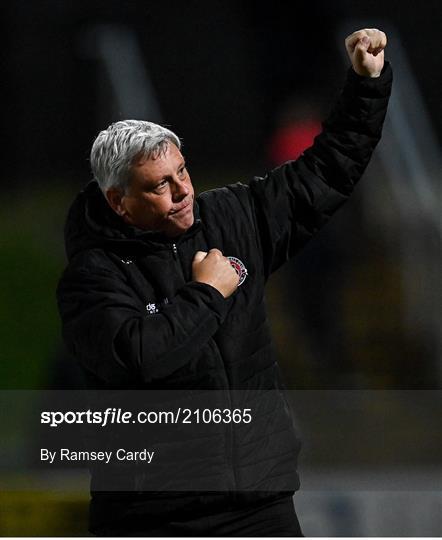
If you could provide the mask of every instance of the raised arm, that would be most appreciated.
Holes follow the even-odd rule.
[[[249,194],[254,210],[256,226],[260,233],[266,276],[275,270],[302,247],[328,220],[333,213],[345,202],[363,173],[380,138],[391,90],[392,74],[390,65],[384,62],[385,33],[375,29],[368,29],[355,32],[346,39],[346,47],[353,66],[348,71],[346,84],[341,95],[328,118],[323,124],[323,131],[316,137],[313,145],[297,161],[290,161],[268,173],[265,178],[256,178],[249,184]]]

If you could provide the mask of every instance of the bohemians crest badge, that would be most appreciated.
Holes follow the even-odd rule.
[[[239,277],[239,281],[238,286],[240,286],[245,280],[248,274],[248,272],[243,262],[237,258],[232,256],[228,256],[227,258],[229,259],[231,265],[237,273]]]

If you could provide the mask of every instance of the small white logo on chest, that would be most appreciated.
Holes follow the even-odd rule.
[[[155,303],[149,303],[146,305],[146,309],[149,314],[155,314],[159,312],[159,311]]]

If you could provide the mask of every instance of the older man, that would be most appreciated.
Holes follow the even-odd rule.
[[[57,289],[65,343],[83,368],[89,388],[168,388],[222,390],[232,409],[242,410],[246,401],[254,420],[237,428],[222,422],[214,429],[209,464],[205,463],[200,474],[212,478],[206,491],[152,493],[148,476],[133,476],[133,492],[93,492],[91,507],[91,531],[100,534],[194,536],[295,536],[301,534],[291,498],[299,483],[295,465],[300,443],[295,436],[272,347],[264,300],[264,287],[269,275],[295,254],[346,200],[362,174],[381,135],[392,81],[391,68],[384,62],[385,34],[377,29],[363,29],[348,36],[346,46],[352,64],[344,90],[314,144],[296,161],[286,163],[261,178],[206,192],[196,198],[176,134],[150,122],[130,120],[115,123],[96,137],[90,157],[95,179],[78,196],[70,210],[66,227],[66,246],[69,262]],[[201,457],[196,446],[188,464],[190,469]]]

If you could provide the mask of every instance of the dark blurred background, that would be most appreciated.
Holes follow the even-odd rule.
[[[1,3],[3,25],[4,165],[0,219],[1,230],[0,381],[2,389],[40,389],[76,387],[79,376],[74,362],[63,352],[54,289],[64,265],[63,222],[72,197],[90,180],[88,154],[96,133],[115,120],[133,117],[157,121],[170,127],[180,136],[197,191],[246,180],[285,160],[294,158],[308,146],[342,86],[349,63],[345,55],[344,37],[360,27],[384,28],[389,38],[387,57],[394,66],[395,86],[382,142],[352,200],[307,247],[269,282],[268,299],[277,350],[289,389],[380,390],[440,390],[442,379],[440,319],[440,214],[441,73],[439,36],[442,6],[437,0],[417,4],[390,0],[365,2],[351,0],[259,3],[248,1],[93,1],[18,1]],[[34,530],[63,535],[82,533],[85,493],[56,498],[52,520],[35,518]],[[0,514],[0,534],[33,534],[19,527],[21,511],[33,512],[48,494],[4,496],[5,513]],[[331,498],[330,519],[305,534],[333,534],[348,530],[348,507]],[[402,447],[401,431],[420,429],[418,416],[412,422],[399,405],[391,424],[399,429],[395,444]],[[432,438],[439,428],[438,408],[430,408],[426,445],[436,445]],[[436,450],[428,464],[423,451],[415,460],[441,469]],[[361,521],[352,530],[362,535],[372,532]],[[364,410],[368,416],[382,414],[382,406],[375,411],[368,401]],[[340,452],[339,444],[334,452],[327,449],[330,464]],[[411,531],[423,535],[418,516]],[[391,528],[375,530],[387,536]]]

